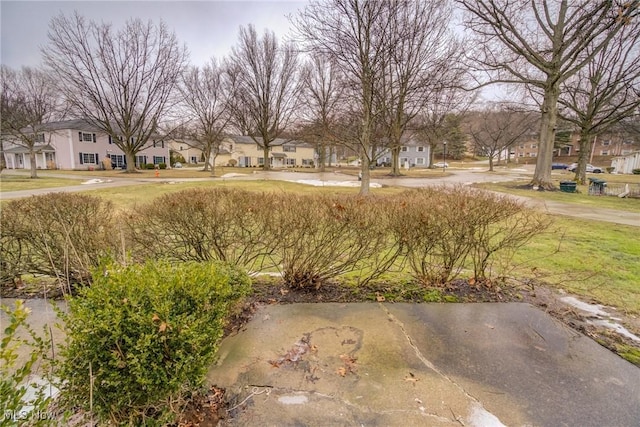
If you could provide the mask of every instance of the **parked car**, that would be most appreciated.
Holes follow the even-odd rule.
[[[589,173],[604,173],[605,171],[604,169],[600,167],[596,167],[590,164],[586,164],[586,172]],[[574,172],[577,168],[577,163],[573,163],[566,169],[570,172]]]
[[[552,163],[552,170],[565,170],[570,166],[564,163]]]
[[[176,162],[173,167],[176,168],[181,168],[183,167],[182,163],[178,162]]]
[[[436,168],[449,168],[448,163],[444,162],[437,162],[436,164],[435,162],[433,166]]]

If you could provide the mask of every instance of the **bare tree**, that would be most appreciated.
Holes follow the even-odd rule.
[[[617,33],[624,26],[637,14],[639,2],[635,1],[628,2],[601,0],[596,1],[590,0],[573,1],[563,0],[456,0],[468,13],[466,23],[467,28],[473,30],[477,36],[477,50],[471,54],[482,70],[491,74],[492,82],[526,84],[539,88],[543,94],[538,154],[535,172],[531,185],[545,189],[553,189],[551,178],[551,167],[554,137],[558,112],[558,102],[562,83],[575,74],[597,55]]]
[[[489,157],[489,171],[494,171],[494,159],[499,156],[503,151],[508,149],[512,146],[532,130],[535,120],[531,113],[510,105],[500,104],[492,106],[481,111],[471,113],[468,118],[469,126],[468,130],[476,150]]]
[[[447,141],[452,131],[451,120],[451,116],[463,114],[475,100],[475,96],[471,96],[462,88],[465,86],[462,74],[457,74],[455,79],[451,80],[448,84],[429,89],[427,101],[419,113],[413,121],[411,125],[421,136],[426,141],[430,148],[429,153],[429,166],[433,167],[435,154],[440,148],[444,149],[444,142]]]
[[[322,55],[315,55],[304,67],[302,76],[303,90],[302,102],[308,115],[307,124],[304,129],[304,133],[316,142],[316,148],[318,155],[318,167],[320,171],[324,171],[328,156],[331,154],[332,128],[335,124],[339,108],[339,102],[344,102],[343,96],[343,87],[337,67],[331,60]]]
[[[628,26],[621,31],[582,69],[571,78],[565,81],[561,87],[562,93],[559,99],[561,118],[577,126],[580,130],[580,150],[574,179],[582,184],[586,183],[586,167],[595,137],[628,118],[639,115],[640,102],[640,26]]]
[[[401,140],[413,118],[422,110],[428,98],[428,92],[449,83],[448,79],[460,69],[455,66],[455,59],[461,55],[460,46],[448,28],[453,14],[448,2],[441,0],[428,1],[388,2],[389,33],[394,40],[388,44],[384,57],[380,78],[376,80],[376,97],[381,113],[380,118],[388,143],[387,147],[391,154],[391,175],[400,175],[399,162]]]
[[[44,149],[46,143],[44,131],[47,123],[58,117],[61,112],[61,105],[60,98],[57,94],[50,76],[43,69],[24,67],[17,71],[3,65],[0,70],[1,91],[0,96],[0,127],[2,143],[6,141],[26,149],[29,155],[30,163],[30,178],[37,178],[37,168],[36,155]]]
[[[389,2],[353,0],[331,0],[326,2],[312,1],[293,19],[294,26],[309,51],[327,56],[338,66],[345,79],[346,88],[353,96],[352,114],[345,118],[345,129],[350,130],[342,135],[343,142],[358,150],[361,160],[361,180],[360,195],[369,194],[370,174],[369,167],[379,153],[375,151],[372,137],[375,129],[377,117],[375,94],[376,81],[379,77],[383,62],[383,58],[389,47],[389,23],[387,19]]]
[[[51,69],[55,76],[57,84],[76,114],[85,118],[96,127],[111,136],[114,144],[124,152],[127,165],[127,172],[135,172],[135,155],[148,145],[149,141],[156,133],[162,117],[175,100],[172,96],[179,77],[187,62],[187,49],[179,44],[174,33],[170,32],[164,23],[155,26],[151,21],[144,23],[138,19],[128,21],[122,29],[116,32],[110,24],[87,21],[77,13],[72,17],[66,17],[62,14],[52,19],[48,32],[49,45],[42,50],[46,65]]]
[[[209,63],[201,68],[191,67],[183,76],[179,87],[188,120],[185,144],[201,150],[205,158],[204,171],[211,170],[211,175],[215,174],[215,159],[219,153],[231,119],[231,112],[230,103],[233,96],[232,86],[226,84],[223,68],[216,59],[212,58]]]
[[[227,67],[228,83],[235,88],[235,101],[232,106],[232,112],[238,128],[252,138],[263,151],[263,170],[270,170],[269,154],[273,141],[283,133],[289,126],[299,100],[300,82],[297,75],[298,62],[296,49],[293,44],[280,44],[273,32],[266,30],[260,39],[255,28],[250,25],[240,28],[238,45],[233,48]]]

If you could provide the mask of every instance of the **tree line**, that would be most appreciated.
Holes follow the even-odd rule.
[[[225,135],[233,132],[249,136],[264,150],[264,168],[269,170],[268,154],[276,138],[298,138],[315,144],[322,169],[337,145],[350,148],[361,158],[361,194],[368,194],[370,169],[384,155],[391,154],[391,174],[399,174],[401,147],[413,136],[429,144],[431,159],[447,141],[461,141],[461,127],[491,158],[526,133],[539,135],[539,149],[532,187],[551,189],[551,161],[559,118],[580,130],[580,160],[576,178],[582,180],[593,137],[624,121],[637,121],[640,105],[640,67],[637,17],[640,1],[496,0],[444,0],[410,1],[314,0],[290,18],[294,31],[291,40],[281,41],[268,29],[260,34],[253,25],[240,27],[236,44],[225,58],[213,58],[201,67],[190,65],[187,48],[165,24],[132,19],[118,30],[108,23],[94,23],[79,15],[59,15],[51,20],[41,67],[16,70],[1,66],[1,118],[3,140],[8,136],[30,151],[33,178],[39,130],[48,122],[67,116],[82,117],[107,134],[125,154],[129,173],[135,168],[135,156],[157,135],[172,137],[202,150],[211,171]],[[478,108],[476,102],[480,89],[495,84],[507,85],[509,91],[520,95],[508,104]],[[471,121],[466,114],[475,105]]]

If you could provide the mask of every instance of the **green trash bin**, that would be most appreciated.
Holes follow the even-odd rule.
[[[560,191],[570,193],[576,193],[577,187],[577,183],[573,181],[561,181],[560,184]]]
[[[606,181],[601,179],[593,178],[589,178],[590,183],[589,186],[589,194],[592,195],[601,195],[605,194]]]

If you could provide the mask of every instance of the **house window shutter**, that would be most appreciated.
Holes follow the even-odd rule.
[[[79,136],[79,141],[82,142],[82,132],[78,132]]]
[[[96,164],[100,164],[99,159],[99,154],[97,153],[95,153],[95,160]]]
[[[79,153],[79,158],[81,166],[83,163],[83,153]]]
[[[113,143],[112,138],[112,137],[110,134],[108,137],[108,144],[112,144]]]
[[[97,141],[96,135],[94,132],[92,135],[93,142],[96,143]]]

